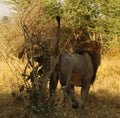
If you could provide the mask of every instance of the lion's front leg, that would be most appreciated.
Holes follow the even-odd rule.
[[[87,83],[83,85],[81,89],[81,108],[87,109],[86,108],[86,104],[87,98],[89,91],[90,87],[90,83]]]

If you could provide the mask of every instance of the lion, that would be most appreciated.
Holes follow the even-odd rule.
[[[52,75],[50,79],[50,95],[51,97],[54,96],[57,86],[59,79],[61,85],[64,89],[64,99],[66,99],[66,96],[70,96],[72,103],[72,107],[74,108],[78,108],[78,102],[74,94],[74,86],[78,86],[81,87],[81,107],[84,108],[86,107],[86,103],[88,94],[89,93],[90,85],[94,83],[96,76],[97,70],[101,62],[101,43],[98,41],[94,41],[90,40],[88,41],[84,41],[82,42],[74,48],[74,53],[68,53],[61,55],[59,59],[59,63],[56,66],[55,70]]]

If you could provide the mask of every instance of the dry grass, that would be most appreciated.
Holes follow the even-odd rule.
[[[7,60],[8,59],[4,60],[3,57],[0,61],[0,118],[34,118],[33,116],[29,117],[30,115],[30,113],[26,112],[25,109],[24,109],[27,103],[26,101],[18,100],[17,100],[20,95],[19,90],[19,86],[23,83],[22,79],[20,75],[20,73],[22,73],[24,65],[24,64],[20,62],[20,61],[16,59],[12,60]],[[16,97],[14,98],[12,95],[13,92],[16,93]],[[7,61],[7,63],[5,62]]]
[[[58,112],[59,116],[52,116],[52,112],[50,117],[53,118],[101,118],[120,118],[120,58],[119,56],[115,57],[106,56],[102,57],[102,62],[97,74],[97,78],[94,84],[91,88],[89,95],[87,104],[90,108],[88,110],[76,109],[72,109],[70,104],[69,101],[66,105],[66,108],[63,107],[61,102],[62,100],[62,93],[60,89],[58,90],[59,94],[58,94],[60,99],[58,103],[58,108],[59,108]],[[19,78],[18,80],[11,71],[7,63],[1,60],[0,63],[0,118],[35,118],[35,115],[28,112],[24,109],[27,104],[27,101],[16,101],[11,95],[12,90],[17,92],[19,87],[19,84],[22,83],[22,78],[18,77]],[[10,60],[10,62],[9,63],[11,67],[16,75],[18,74],[18,70],[16,73],[16,69],[13,67],[15,66],[21,73],[24,66],[20,61],[16,60],[16,62],[14,59],[14,66],[13,65]],[[80,96],[79,94],[81,89],[77,88],[76,89],[76,94],[78,101]],[[45,117],[43,116],[43,118],[47,118]]]

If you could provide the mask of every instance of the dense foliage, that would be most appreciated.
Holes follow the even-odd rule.
[[[104,48],[108,48],[108,47],[111,43],[115,45],[114,40],[117,38],[116,42],[119,43],[120,29],[120,1],[118,0],[100,0],[102,1],[96,0],[51,0],[40,0],[42,1],[36,0],[10,0],[8,3],[13,5],[13,9],[15,10],[17,14],[22,15],[26,12],[28,8],[34,9],[42,9],[43,14],[41,18],[41,22],[45,24],[54,20],[55,16],[59,14],[60,15],[62,19],[62,23],[64,26],[64,28],[68,28],[77,36],[81,36],[82,32],[86,35],[88,35],[88,36],[84,38],[88,38],[96,40],[101,40],[104,46]],[[39,8],[39,4],[42,4],[42,6],[43,7]],[[35,13],[34,16],[36,16]],[[33,6],[34,4],[34,8]]]

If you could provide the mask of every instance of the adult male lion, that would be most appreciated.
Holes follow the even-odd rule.
[[[78,47],[74,49],[74,53],[69,53],[61,55],[59,61],[58,65],[57,65],[55,70],[52,75],[50,79],[50,96],[53,96],[56,90],[57,85],[59,78],[62,87],[65,86],[64,89],[65,87],[64,91],[65,95],[70,95],[72,102],[72,107],[74,108],[78,107],[78,103],[75,97],[74,92],[74,86],[80,86],[81,88],[81,107],[85,108],[86,101],[90,87],[91,83],[92,85],[96,77],[96,73],[99,65],[100,65],[101,60],[101,56],[100,52],[101,48],[101,44],[97,41],[93,41],[89,40],[91,41],[84,41],[80,43],[80,44],[75,47]]]

